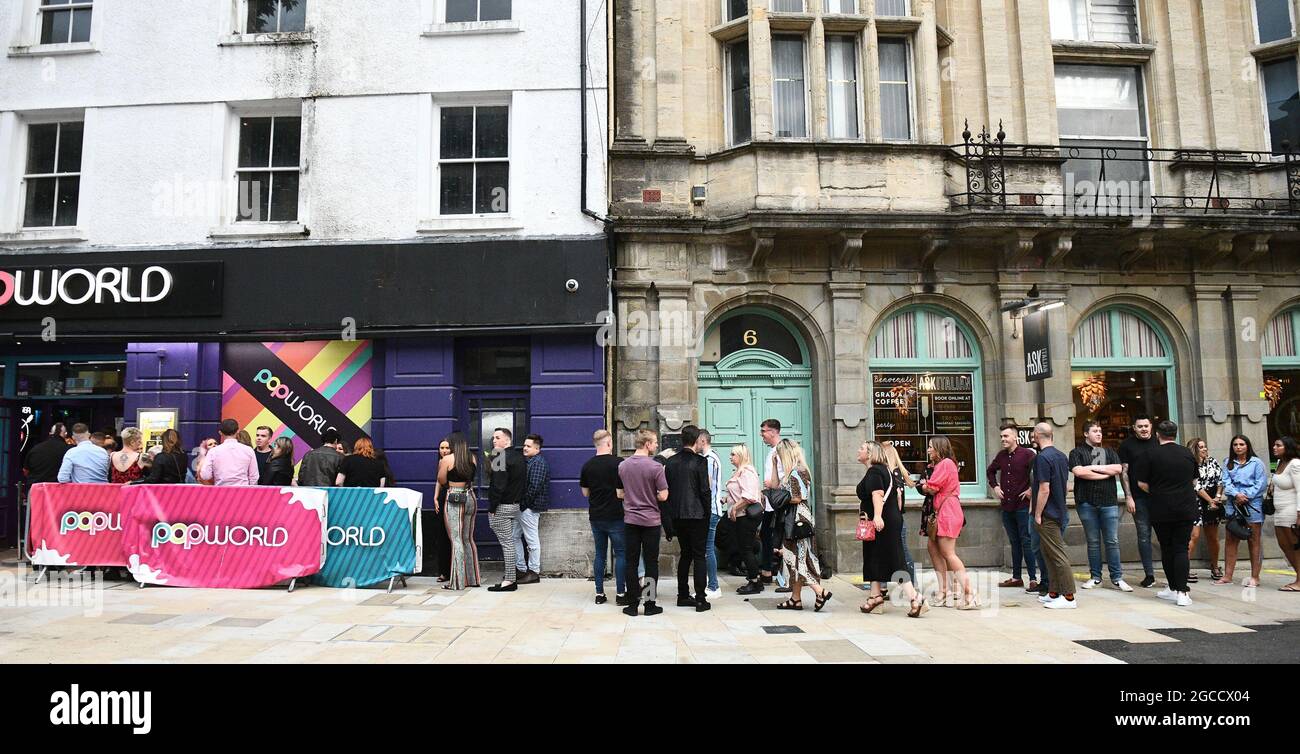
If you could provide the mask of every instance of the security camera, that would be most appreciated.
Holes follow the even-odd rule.
[[[579,287],[579,282],[575,279],[568,279],[565,284],[566,290],[571,293],[578,291]]]

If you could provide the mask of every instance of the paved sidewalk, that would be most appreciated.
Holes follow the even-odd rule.
[[[1098,646],[1178,641],[1158,629],[1191,629],[1212,634],[1247,632],[1246,626],[1300,620],[1300,595],[1275,591],[1291,577],[1280,562],[1268,564],[1261,588],[1211,587],[1206,577],[1192,589],[1196,604],[1185,609],[1155,598],[1156,588],[1125,595],[1109,587],[1079,592],[1079,610],[1048,611],[1020,589],[1003,589],[982,612],[933,608],[920,620],[908,619],[903,608],[890,605],[884,615],[863,615],[857,610],[866,595],[852,581],[838,577],[827,582],[835,597],[821,614],[812,610],[812,591],[806,591],[804,612],[777,611],[774,606],[785,597],[769,590],[748,600],[733,593],[743,580],[726,577],[723,595],[706,614],[675,606],[675,579],[660,579],[662,616],[628,618],[612,602],[595,606],[592,581],[550,578],[512,593],[490,593],[481,588],[457,593],[442,590],[432,579],[417,577],[389,595],[381,589],[343,590],[320,588],[241,590],[174,589],[108,581],[102,587],[28,586],[17,580],[31,573],[17,568],[0,569],[0,663],[252,662],[257,663],[611,663],[1116,663],[1120,660],[1077,642],[1102,641]],[[984,572],[980,584],[1006,577]]]

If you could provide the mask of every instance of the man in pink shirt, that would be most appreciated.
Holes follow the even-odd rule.
[[[236,436],[239,431],[239,424],[234,419],[226,419],[221,422],[220,431],[222,438],[221,444],[211,450],[201,449],[199,459],[199,480],[210,481],[216,486],[252,486],[258,484],[260,475],[254,450],[238,441]]]

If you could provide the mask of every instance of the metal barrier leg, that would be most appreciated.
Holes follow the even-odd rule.
[[[33,585],[39,584],[42,578],[47,575],[48,567],[42,566],[38,572],[33,582],[32,581]]]
[[[387,589],[387,593],[391,594],[393,590],[394,586],[397,576],[391,576]]]
[[[296,577],[291,580],[288,588],[288,592],[291,593],[294,591],[296,583]]]

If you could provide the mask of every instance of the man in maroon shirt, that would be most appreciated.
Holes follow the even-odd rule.
[[[1029,591],[1038,590],[1035,557],[1031,543],[1029,520],[1030,490],[1030,478],[1035,458],[1034,450],[1019,446],[1017,426],[1008,423],[1001,428],[1000,437],[1001,449],[992,460],[987,470],[988,483],[995,499],[1000,502],[1002,521],[1012,548],[1013,576],[999,584],[1000,587],[1024,587],[1021,568],[1022,560],[1027,566],[1030,579]]]

